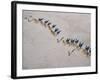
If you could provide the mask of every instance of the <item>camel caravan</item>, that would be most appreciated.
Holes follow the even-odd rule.
[[[91,54],[91,50],[90,46],[84,45],[84,42],[82,42],[78,39],[66,38],[63,36],[59,39],[57,39],[57,43],[61,42],[65,45],[73,46],[76,48],[74,49],[70,52],[68,52],[69,57],[70,55],[70,54],[76,50],[76,49],[81,50],[88,56],[92,55]],[[27,19],[29,23],[30,22],[35,21],[37,24],[39,22],[40,23],[45,27],[49,29],[52,35],[56,37],[57,36],[63,31],[59,29],[56,24],[52,24],[50,21],[43,18],[37,18],[39,19],[34,18],[31,16],[27,17],[25,17],[26,21]]]

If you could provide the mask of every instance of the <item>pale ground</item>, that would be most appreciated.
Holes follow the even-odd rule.
[[[85,43],[85,45],[89,45],[90,47],[90,19],[90,14],[74,13],[64,13],[58,12],[60,13],[54,12],[47,12],[33,11],[29,11],[25,10],[27,11],[23,11],[23,29],[22,33],[23,37],[22,43],[23,47],[22,59],[22,65],[23,69],[31,69],[48,68],[55,68],[72,67],[77,67],[90,66],[91,60],[90,62],[90,57],[88,57],[81,52],[82,51],[75,50],[71,56],[68,56],[68,51],[72,50],[73,48],[73,46],[70,46],[70,47],[66,45],[66,46],[61,43],[61,42],[59,43],[58,44],[56,39],[62,37],[60,36],[65,36],[67,39],[67,37],[72,38],[76,38]],[[25,17],[30,17],[28,16],[32,16],[37,19],[39,18],[43,18],[52,22],[52,24],[56,24],[58,28],[62,30],[62,32],[58,37],[54,37],[50,32],[48,28],[46,28],[42,25],[33,21],[34,22],[27,22],[29,21],[25,20]]]

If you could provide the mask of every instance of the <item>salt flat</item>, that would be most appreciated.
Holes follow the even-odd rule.
[[[66,38],[76,38],[85,43],[84,44],[84,45],[88,45],[90,46],[91,39],[90,34],[91,34],[90,29],[90,14],[82,13],[66,13],[58,12],[60,13],[54,12],[48,12],[34,11],[30,11],[24,10],[23,12],[23,16],[22,27],[23,25],[22,33],[23,37],[22,38],[22,65],[23,69],[32,69],[49,68],[55,68],[72,67],[79,67],[90,66],[91,64],[91,57],[87,57],[81,50],[74,49],[76,50],[69,56],[68,55],[68,51],[70,51],[76,47],[65,45],[61,42],[57,43],[57,39],[59,39],[63,36]],[[57,26],[61,31],[61,33],[57,36],[53,36],[48,28],[49,27],[46,27],[40,23],[35,21],[29,22],[26,19],[25,21],[25,17],[28,17],[31,16],[37,19],[39,18],[43,18],[46,20],[52,21],[51,22],[52,24],[56,24]]]

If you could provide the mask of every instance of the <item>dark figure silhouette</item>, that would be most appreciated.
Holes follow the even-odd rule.
[[[83,43],[80,42],[79,45],[80,49],[83,45]]]
[[[61,31],[58,31],[57,34],[58,35]]]
[[[70,43],[70,39],[68,39],[65,41],[69,44]]]
[[[52,25],[52,28],[55,28],[56,25]]]
[[[76,44],[80,41],[76,39],[75,42]]]
[[[57,32],[59,29],[57,27],[54,32]]]
[[[49,22],[49,20],[44,22],[45,24]]]
[[[52,24],[50,23],[48,23],[48,26]]]
[[[43,19],[44,18],[39,18],[39,21],[42,21]]]
[[[88,54],[90,57],[91,53],[91,47],[89,50],[89,54]]]
[[[91,51],[91,50],[89,46],[86,46],[85,49],[87,52],[86,51],[87,56],[90,56],[91,54],[90,55]]]
[[[74,41],[75,40],[71,39],[71,43],[74,43]]]
[[[91,53],[91,47],[89,50],[89,53]]]
[[[86,45],[85,50],[88,51],[90,47],[88,45],[87,47]]]

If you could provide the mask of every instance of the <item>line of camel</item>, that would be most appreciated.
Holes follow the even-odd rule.
[[[90,46],[86,46],[88,45],[84,46],[84,43],[78,40],[79,39],[75,39],[62,37],[59,39],[57,39],[57,43],[61,42],[65,45],[67,45],[71,46],[72,45],[76,47],[76,48],[70,51],[68,51],[68,56],[70,56],[77,48],[78,50],[81,49],[87,56],[91,56],[91,50]],[[26,21],[27,19],[29,23],[30,22],[35,21],[37,24],[39,22],[46,27],[48,27],[48,28],[52,34],[52,35],[57,36],[62,32],[58,27],[57,29],[57,25],[53,24],[48,20],[46,20],[43,18],[37,18],[39,19],[34,18],[31,16],[27,17],[25,17]]]

